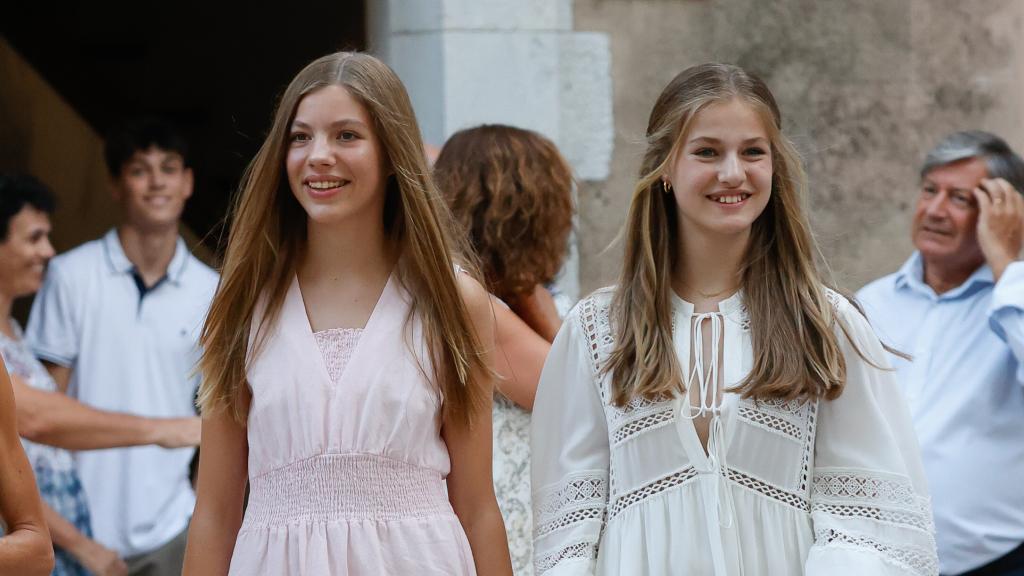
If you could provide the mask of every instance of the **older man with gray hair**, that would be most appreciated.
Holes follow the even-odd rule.
[[[1024,162],[1001,138],[986,132],[970,131],[949,135],[928,154],[921,171],[921,184],[913,217],[912,236],[916,251],[898,272],[868,284],[857,295],[883,341],[912,356],[910,360],[893,356],[894,368],[912,411],[931,491],[942,574],[1024,576],[1024,262],[1020,261],[1024,223]],[[893,510],[879,510],[883,516],[900,510],[900,494],[892,492]]]

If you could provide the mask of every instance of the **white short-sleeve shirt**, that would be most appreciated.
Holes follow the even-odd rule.
[[[182,417],[196,415],[194,397],[199,381],[194,372],[199,355],[198,336],[218,281],[218,274],[191,255],[180,237],[166,277],[144,294],[135,280],[134,267],[125,255],[115,229],[103,236],[51,260],[45,282],[33,305],[25,337],[39,358],[72,368],[68,394],[96,408],[153,417]],[[187,473],[194,449],[168,450],[151,446],[78,452],[76,461],[92,515],[94,532],[98,540],[126,557],[149,552],[163,546],[186,528],[194,506],[194,495]]]

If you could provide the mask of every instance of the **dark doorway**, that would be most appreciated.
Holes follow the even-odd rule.
[[[299,69],[314,58],[339,49],[366,49],[366,14],[364,0],[313,0],[291,5],[230,4],[140,3],[110,5],[103,3],[54,4],[42,2],[9,2],[0,11],[0,33],[101,135],[124,115],[157,114],[176,122],[190,139],[197,179],[196,190],[186,209],[185,222],[213,250],[219,252],[219,227],[242,171],[261,143],[280,92]]]

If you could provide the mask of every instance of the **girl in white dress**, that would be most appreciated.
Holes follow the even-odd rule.
[[[536,574],[540,575],[885,575],[938,574],[931,513],[914,430],[878,339],[854,304],[826,286],[814,264],[817,251],[801,205],[807,184],[798,156],[781,131],[781,117],[773,96],[761,80],[737,67],[710,63],[685,70],[666,87],[652,110],[647,130],[647,148],[626,223],[624,264],[618,285],[589,295],[571,312],[554,343],[542,375],[533,413],[532,466]]]
[[[242,181],[221,278],[203,333],[202,438],[196,510],[191,525],[184,572],[188,576],[317,575],[511,575],[506,536],[491,482],[491,419],[493,323],[488,293],[467,274],[457,273],[453,259],[460,253],[446,208],[432,184],[415,116],[403,85],[393,71],[371,55],[341,52],[320,58],[303,69],[285,90],[266,140]],[[242,516],[246,481],[251,492]]]

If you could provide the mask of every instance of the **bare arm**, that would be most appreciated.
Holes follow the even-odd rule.
[[[175,448],[198,445],[201,425],[198,417],[186,418],[147,418],[121,413],[98,410],[77,401],[61,393],[43,391],[30,386],[17,376],[12,376],[13,386],[16,402],[17,424],[19,435],[31,441],[73,450],[83,450],[154,444],[167,448]]]
[[[70,367],[57,364],[44,360],[43,363],[46,368],[57,385],[59,391],[66,394],[70,380],[71,371]]]
[[[493,489],[492,466],[492,439],[490,399],[493,386],[490,375],[476,373],[473,384],[484,388],[488,403],[473,419],[469,426],[446,422],[441,429],[450,455],[451,469],[447,480],[450,502],[462,525],[472,549],[477,574],[512,576],[511,564],[506,533]],[[460,286],[481,345],[488,353],[487,364],[491,366],[494,346],[494,324],[489,296],[481,286],[467,276],[459,275]]]
[[[6,368],[0,359],[0,515],[7,527],[7,535],[0,539],[0,576],[43,576],[50,573],[54,565],[53,551],[33,473],[19,441],[15,426],[14,398]]]
[[[229,415],[223,412],[203,417],[203,426],[197,489],[197,500],[189,531],[183,576],[223,576],[227,574],[237,535],[243,519],[243,503],[247,479],[248,442],[245,427],[231,419]]]
[[[540,375],[551,344],[537,333],[512,311],[499,303],[493,302],[496,343],[496,349],[494,357],[494,368],[499,377],[496,388],[505,396],[526,410],[532,410]]]
[[[43,507],[44,516],[50,532],[54,545],[68,552],[85,568],[97,576],[126,576],[128,572],[127,564],[113,551],[107,548],[83,534],[72,524],[61,516],[44,502]]]
[[[553,341],[561,325],[561,319],[551,293],[543,286],[538,284],[531,293],[509,304],[513,311],[534,331],[549,343]]]

